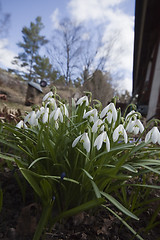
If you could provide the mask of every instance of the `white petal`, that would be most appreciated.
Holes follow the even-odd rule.
[[[128,141],[128,137],[126,132],[124,128],[123,134],[125,143],[129,142]]]
[[[102,132],[96,139],[94,143],[94,146],[97,146],[97,150],[99,150],[102,146],[103,141],[104,137],[104,135]]]
[[[154,144],[158,141],[159,133],[158,128],[157,127],[153,127],[152,132],[152,136],[151,137],[152,141]]]
[[[57,108],[54,115],[54,120],[56,121],[58,119],[60,112],[60,108]]]
[[[29,121],[30,125],[34,125],[32,126],[37,125],[36,122],[36,115],[35,111],[32,111],[31,114]]]
[[[146,135],[145,139],[145,143],[148,143],[150,139],[152,131],[151,133],[151,129]]]
[[[110,150],[110,142],[108,136],[106,138],[106,146],[108,153]]]
[[[112,110],[113,121],[116,122],[117,118],[117,111],[115,107],[114,103],[110,103],[110,105],[109,105],[111,110]]]
[[[139,128],[138,126],[135,126],[133,129],[134,134],[137,135],[138,134],[140,129]]]
[[[81,134],[80,136],[79,136],[73,141],[72,146],[73,147],[75,147],[79,141],[82,136]]]
[[[112,116],[113,117],[111,112],[108,112],[107,115],[107,119],[110,124],[112,120]]]
[[[44,96],[42,100],[43,102],[47,100],[48,98],[53,96],[53,92],[49,91],[51,92],[49,92]]]
[[[137,122],[137,126],[138,124],[141,134],[144,130],[144,127],[140,120],[138,118]]]
[[[119,132],[118,134],[119,130],[119,126],[114,130],[113,135],[113,141],[116,142],[117,141],[119,137]]]
[[[48,120],[48,112],[46,111],[43,116],[42,121],[44,123],[46,123]]]
[[[57,110],[53,110],[50,114],[49,119],[49,121],[53,118],[56,111]]]
[[[86,150],[88,153],[90,150],[90,141],[87,133],[86,133],[82,136],[84,136],[83,139],[84,139],[83,146]]]
[[[102,111],[100,115],[100,118],[103,118],[106,114],[108,112],[109,106],[107,105]]]
[[[86,106],[88,106],[89,102],[88,101],[88,97],[86,96],[81,97],[77,102],[77,105],[82,105],[84,101],[86,102]]]
[[[22,128],[24,123],[22,119],[16,126],[18,128]]]

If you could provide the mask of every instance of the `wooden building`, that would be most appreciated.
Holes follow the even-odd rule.
[[[26,97],[25,105],[28,106],[35,104],[39,104],[40,103],[41,93],[43,93],[42,89],[40,85],[41,84],[36,83],[32,81],[28,83],[28,87]]]
[[[134,51],[133,78],[133,97],[137,98],[137,102],[138,110],[149,120],[152,118],[160,118],[160,0],[136,0],[135,13],[135,28]]]

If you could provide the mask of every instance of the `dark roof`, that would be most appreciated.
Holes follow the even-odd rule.
[[[40,85],[41,84],[36,83],[32,81],[31,81],[27,84],[33,87],[39,91],[39,92],[43,93],[42,89]]]

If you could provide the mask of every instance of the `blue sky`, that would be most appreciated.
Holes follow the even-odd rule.
[[[41,16],[45,28],[42,33],[49,39],[52,35],[52,31],[63,17],[68,16],[77,22],[82,23],[86,26],[92,22],[92,26],[96,26],[101,24],[105,25],[103,36],[104,46],[107,44],[107,39],[111,37],[114,32],[118,33],[118,39],[114,47],[110,61],[110,72],[120,72],[122,78],[119,82],[122,89],[132,90],[132,79],[133,57],[134,26],[134,14],[135,0],[55,0],[0,0],[3,13],[8,13],[11,15],[10,24],[7,36],[3,39],[0,39],[0,67],[9,68],[11,67],[11,61],[15,55],[17,55],[20,50],[16,44],[20,41],[22,41],[22,36],[21,31],[24,26],[29,26],[30,22],[35,20],[36,16]],[[121,52],[118,50],[121,49]]]

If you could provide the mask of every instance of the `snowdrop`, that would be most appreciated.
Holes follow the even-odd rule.
[[[85,119],[89,117],[89,121],[91,122],[95,122],[96,121],[98,117],[98,113],[97,109],[93,109],[89,111],[87,112],[88,113],[84,112],[83,119]]]
[[[60,108],[59,107],[55,110],[54,115],[54,120],[57,121],[58,117],[62,123],[63,121],[63,115]]]
[[[39,119],[41,115],[45,112],[45,108],[43,106],[39,109],[38,110],[36,114],[36,118]]]
[[[89,104],[88,97],[86,96],[81,97],[79,100],[78,100],[76,104],[81,106],[83,103],[84,102],[86,102],[86,106],[90,105]]]
[[[87,134],[86,132],[82,134],[75,139],[72,144],[72,147],[75,147],[79,141],[80,142],[83,143],[83,147],[85,148],[87,152],[90,152],[90,144],[91,146],[90,141],[88,136],[88,132]]]
[[[130,119],[128,125],[127,123],[126,131],[131,132],[129,133],[133,132],[134,134],[138,134],[140,131],[142,133],[144,131],[144,127],[140,120],[139,119],[133,120]]]
[[[107,119],[110,124],[113,118],[114,123],[117,119],[117,111],[115,107],[114,103],[111,103],[105,107],[102,111],[100,115],[100,118],[102,118],[106,116]]]
[[[155,144],[156,143],[160,144],[160,133],[157,127],[153,127],[146,135],[145,139],[145,143],[148,143],[150,141]]]
[[[133,109],[132,111],[131,111],[127,114],[125,120],[126,118],[126,120],[130,118],[134,118],[134,120],[137,119],[137,115]]]
[[[21,121],[15,126],[20,129],[23,128],[27,129],[27,125],[25,124],[23,120],[19,120]]]
[[[69,113],[67,108],[65,104],[62,104],[60,108],[62,113],[66,116],[69,117]]]
[[[43,97],[42,101],[44,102],[49,98],[53,96],[53,92],[51,91],[49,92]]]
[[[104,124],[104,122],[101,119],[99,119],[93,124],[93,126],[92,126],[92,132],[96,133],[98,130],[100,128],[101,131],[103,131],[104,130],[104,125],[101,124]],[[101,127],[101,128],[100,127]]]
[[[113,135],[113,141],[116,142],[118,140],[119,136],[123,136],[124,138],[125,143],[129,142],[128,141],[128,139],[126,131],[124,128],[125,127],[121,124],[114,130]]]
[[[45,123],[48,121],[49,112],[49,108],[46,108],[44,112],[43,119],[42,117],[42,122]]]
[[[97,150],[99,150],[102,146],[103,142],[107,143],[106,144],[106,146],[108,153],[110,150],[110,142],[107,134],[105,131],[101,133],[96,139],[94,143],[94,147],[97,146]]]
[[[24,119],[24,123],[28,122],[31,126],[37,126],[38,124],[38,119],[36,117],[36,113],[34,110],[30,112]]]
[[[45,107],[47,107],[49,105],[53,107],[53,109],[57,109],[57,105],[55,99],[51,97],[49,97],[47,103],[46,102]]]

